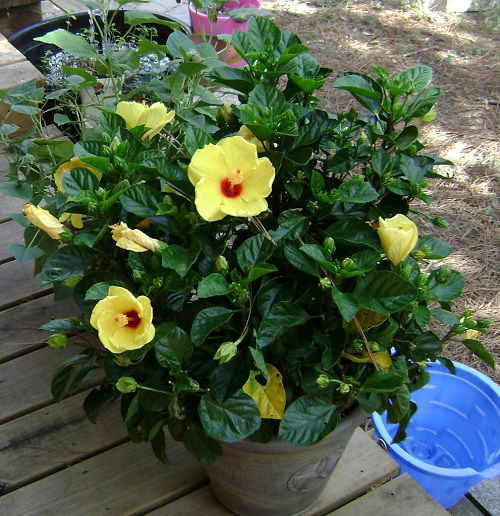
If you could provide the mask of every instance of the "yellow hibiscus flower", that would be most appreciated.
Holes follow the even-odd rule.
[[[240,135],[222,139],[217,145],[209,144],[195,152],[188,167],[188,175],[191,182],[195,187],[195,202],[198,212],[202,218],[210,222],[220,220],[227,215],[242,217],[248,217],[255,216],[267,209],[267,201],[264,199],[270,195],[275,175],[275,169],[268,158],[258,158],[256,146],[246,141]]]
[[[377,230],[383,248],[386,254],[387,258],[391,261],[393,265],[396,265],[405,259],[415,246],[418,238],[418,231],[416,225],[408,218],[402,214],[398,214],[390,219],[379,218],[379,226]]]
[[[173,119],[175,115],[175,110],[169,111],[165,105],[158,102],[148,106],[144,103],[123,101],[117,104],[116,113],[125,119],[127,130],[142,125],[150,129],[142,137],[142,141],[147,138],[151,139],[164,128],[163,127]]]
[[[112,237],[116,242],[117,246],[123,249],[136,252],[153,251],[157,250],[160,246],[158,240],[150,237],[140,230],[136,229],[133,230],[129,228],[126,223],[122,222],[119,224],[115,224],[109,227],[112,231]]]
[[[81,161],[80,159],[74,157],[68,162],[66,162],[59,166],[59,167],[54,174],[54,178],[58,191],[65,193],[63,185],[63,174],[68,172],[76,168],[83,168],[88,170],[91,172],[100,180],[102,176],[102,173]],[[61,222],[66,221],[71,215],[71,222],[74,227],[79,229],[83,227],[82,216],[83,215],[74,213],[72,214],[64,213],[60,218]],[[72,199],[70,196],[68,200]]]
[[[124,287],[111,286],[108,291],[108,296],[97,303],[92,312],[90,322],[93,327],[98,330],[99,338],[105,348],[114,353],[121,353],[128,350],[132,350],[141,348],[155,337],[155,328],[152,323],[153,313],[150,300],[145,296],[136,297]]]
[[[28,203],[23,205],[23,213],[29,220],[33,224],[47,233],[52,239],[59,240],[61,233],[65,233],[65,228],[57,218],[52,215],[49,211],[34,205]]]

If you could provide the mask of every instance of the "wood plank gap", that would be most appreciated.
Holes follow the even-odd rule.
[[[491,512],[486,509],[471,493],[467,493],[465,497],[483,514],[486,516],[492,516]]]
[[[190,495],[204,488],[208,488],[209,484],[208,477],[198,483],[186,488],[186,489],[178,492],[176,498],[174,499],[167,497],[149,506],[144,508],[139,511],[131,512],[129,516],[143,516],[151,513],[151,512],[177,500]]]
[[[12,221],[13,219],[9,217],[1,219],[0,220],[0,224]]]
[[[21,298],[3,305],[0,305],[0,312],[20,305],[40,298],[54,293],[54,288],[49,288],[42,291]]]
[[[2,265],[2,264],[10,262],[15,260],[15,259],[12,255],[11,257],[5,258],[4,259],[0,259],[0,265]]]

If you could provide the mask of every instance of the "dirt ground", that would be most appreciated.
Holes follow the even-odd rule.
[[[498,361],[500,354],[500,255],[498,248],[500,206],[498,201],[500,152],[498,92],[499,36],[492,26],[492,12],[457,14],[430,12],[408,4],[403,0],[346,0],[342,2],[335,0],[278,0],[263,2],[264,9],[272,12],[272,17],[282,28],[296,32],[321,64],[334,70],[331,81],[340,73],[346,71],[371,72],[371,65],[381,66],[394,73],[416,64],[426,64],[434,69],[433,85],[444,89],[436,110],[438,115],[433,123],[420,129],[422,140],[431,152],[454,161],[456,168],[446,167],[453,177],[450,181],[434,181],[428,192],[434,199],[429,215],[446,217],[450,225],[447,229],[437,229],[421,220],[419,224],[421,233],[432,234],[451,243],[455,251],[445,262],[463,274],[467,282],[464,296],[456,306],[460,309],[471,308],[477,317],[489,317],[492,321],[489,333],[480,339]],[[447,348],[447,356],[481,370],[499,382],[500,375],[486,366],[461,345],[451,342]],[[326,86],[322,99],[324,109],[343,112],[353,103],[347,94]]]

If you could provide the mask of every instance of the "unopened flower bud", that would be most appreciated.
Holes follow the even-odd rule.
[[[68,344],[68,338],[65,334],[61,333],[55,333],[49,337],[48,342],[47,340],[48,345],[54,349],[58,349],[65,348]]]
[[[446,283],[450,277],[452,270],[447,267],[443,267],[439,269],[438,269],[435,274],[436,278],[439,283]]]
[[[217,109],[216,114],[216,118],[219,123],[236,123],[237,120],[235,116],[232,111],[231,107],[227,104],[221,104]]]
[[[426,254],[422,251],[417,249],[411,253],[411,255],[416,261],[421,260],[425,258],[426,256]]]
[[[134,269],[132,272],[132,274],[134,281],[138,282],[142,282],[144,278],[144,275],[142,271]]]
[[[449,224],[444,218],[439,216],[440,217],[435,217],[432,221],[434,225],[435,226],[441,228],[446,228],[450,225]]]
[[[407,264],[402,264],[400,263],[399,275],[404,279],[408,281],[410,277],[412,272],[412,268],[411,265]]]
[[[221,364],[225,363],[229,361],[236,355],[237,351],[237,346],[233,341],[229,341],[223,343],[218,349],[214,356],[214,360],[219,360]]]
[[[342,262],[342,268],[345,270],[349,270],[353,268],[355,264],[355,262],[350,258],[345,258]]]
[[[380,345],[377,342],[373,341],[369,341],[370,350],[373,352],[379,352],[381,348],[380,349]]]
[[[467,328],[463,325],[459,324],[454,327],[454,330],[457,335],[461,335],[465,333],[467,330]]]
[[[329,253],[333,253],[334,252],[336,247],[335,244],[334,240],[332,237],[328,237],[324,239],[323,245],[325,248]]]
[[[377,230],[378,234],[387,257],[395,266],[405,259],[415,246],[418,236],[417,226],[408,218],[402,214],[398,214],[388,219],[379,218],[379,226]]]
[[[115,385],[118,390],[123,393],[131,393],[136,391],[138,387],[138,385],[136,381],[133,377],[121,377],[116,383]]]
[[[332,283],[330,279],[325,277],[321,278],[320,279],[319,284],[320,288],[324,289],[328,289],[332,287]]]
[[[112,141],[109,147],[112,152],[115,152],[120,143],[120,141],[117,136],[115,136]]]
[[[487,318],[482,318],[477,321],[477,327],[481,329],[484,329],[489,327],[491,323],[491,320]]]
[[[351,386],[350,385],[343,382],[342,381],[339,385],[338,389],[341,394],[346,394],[350,392],[351,388]]]
[[[330,378],[325,374],[320,374],[316,380],[316,384],[321,388],[325,388],[329,386],[330,382]]]
[[[216,260],[215,263],[215,267],[216,271],[221,273],[224,274],[228,272],[229,268],[227,260],[224,256],[220,255]]]
[[[354,352],[358,352],[356,353],[362,352],[364,348],[364,344],[363,341],[357,339],[352,341],[351,346],[353,348]]]

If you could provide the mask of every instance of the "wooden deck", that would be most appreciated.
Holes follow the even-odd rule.
[[[74,353],[74,349],[54,350],[46,346],[47,333],[37,328],[51,318],[73,315],[74,309],[65,302],[54,302],[51,288],[40,287],[30,264],[20,267],[11,255],[8,246],[22,241],[22,228],[9,216],[20,211],[22,201],[0,194],[0,328],[2,336],[0,347],[0,510],[1,516],[52,515],[100,515],[149,514],[157,516],[198,516],[221,516],[230,514],[212,495],[203,470],[181,445],[172,441],[168,443],[168,454],[173,466],[169,468],[157,462],[148,446],[130,443],[117,406],[112,407],[94,425],[86,419],[81,406],[86,393],[82,391],[56,405],[49,392],[50,378],[59,364]],[[393,515],[439,516],[447,513],[407,475],[398,476],[399,466],[359,428],[354,435],[318,503],[306,515],[366,516]],[[79,10],[82,5],[76,0],[44,0],[39,4],[11,9],[6,18],[5,11],[0,11],[0,33],[9,34],[12,30],[45,18]],[[0,35],[0,88],[11,87],[25,79],[36,77],[38,73]],[[162,12],[176,8],[174,0],[158,1],[147,4],[138,4],[138,8]],[[469,501],[464,515],[481,514]],[[185,19],[185,5],[174,14]],[[5,170],[5,164],[0,155],[0,170]],[[90,382],[83,390],[93,387]]]

